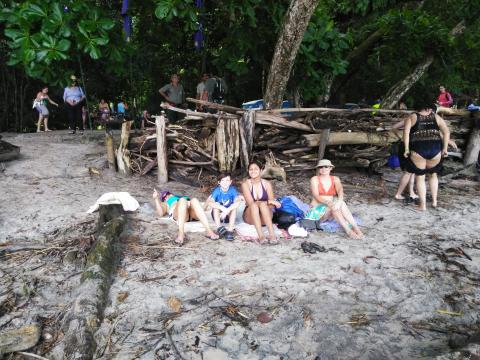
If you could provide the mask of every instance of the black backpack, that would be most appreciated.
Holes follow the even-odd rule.
[[[225,88],[223,82],[221,78],[216,78],[216,81],[214,89],[212,95],[212,99],[215,101],[220,101],[224,100],[225,92]]]

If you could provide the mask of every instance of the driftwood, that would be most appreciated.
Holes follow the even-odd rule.
[[[399,140],[398,134],[397,136],[395,132],[391,131],[390,132],[376,133],[354,132],[331,132],[329,138],[328,145],[361,144],[372,144],[385,145]],[[303,140],[304,138],[303,144],[313,147],[319,146],[323,134],[308,134],[306,135],[302,135]]]
[[[479,159],[480,153],[480,129],[476,128],[472,132],[469,139],[468,144],[466,148],[464,160],[464,166],[468,166],[475,163]]]
[[[255,123],[255,111],[249,111],[244,113],[240,119],[239,123],[240,131],[240,154],[241,166],[244,172],[246,171],[252,155],[253,145],[253,134]]]
[[[240,155],[239,130],[239,120],[226,120],[222,118],[219,118],[216,134],[216,138],[217,156],[219,164],[219,170],[222,172],[232,172],[235,168]]]
[[[111,170],[115,172],[116,170],[116,160],[114,146],[113,136],[111,132],[107,131],[105,135],[105,144],[107,152],[107,158],[108,166]]]
[[[211,109],[215,109],[218,110],[235,114],[245,111],[245,109],[243,109],[227,105],[220,104],[191,98],[186,98],[187,101],[192,103],[199,104]]]
[[[127,121],[123,122],[122,126],[120,143],[116,151],[116,156],[117,164],[119,172],[125,175],[131,175],[131,164],[130,160],[129,151],[127,148],[129,139],[129,135],[131,127],[133,121]]]
[[[168,182],[168,161],[167,148],[166,129],[165,116],[156,116],[155,119],[157,135],[156,141],[157,149],[158,176],[158,184],[164,184]]]

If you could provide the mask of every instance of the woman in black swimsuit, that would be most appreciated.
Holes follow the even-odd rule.
[[[447,152],[450,132],[444,120],[438,115],[433,112],[431,107],[427,106],[422,106],[418,112],[412,114],[405,120],[404,135],[404,144],[405,148],[404,157],[409,157],[406,167],[407,171],[416,175],[416,186],[420,201],[419,207],[422,211],[426,210],[426,195],[425,174],[429,174],[429,185],[432,196],[432,207],[437,207],[438,180],[437,173],[442,169],[442,156],[448,156]]]
[[[272,186],[270,182],[261,178],[261,169],[259,164],[254,162],[249,164],[248,168],[249,178],[242,183],[241,189],[246,202],[247,207],[245,209],[243,217],[245,222],[255,226],[258,236],[260,244],[265,242],[267,240],[262,230],[262,225],[266,225],[269,233],[268,240],[271,244],[279,243],[274,231],[272,219],[273,214],[272,209],[273,205],[278,208],[282,206],[279,202],[274,200],[274,196]]]

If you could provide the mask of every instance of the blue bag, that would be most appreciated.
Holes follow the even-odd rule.
[[[298,207],[289,197],[285,196],[279,200],[281,204],[281,206],[278,210],[282,211],[289,214],[294,215],[296,220],[298,220],[303,219],[304,215],[304,212],[300,209]]]

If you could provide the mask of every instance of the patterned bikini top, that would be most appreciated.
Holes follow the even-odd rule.
[[[416,112],[417,118],[416,124],[411,127],[410,132],[410,142],[429,141],[434,141],[441,140],[440,130],[435,117],[435,115],[433,112],[428,115],[422,115]]]

